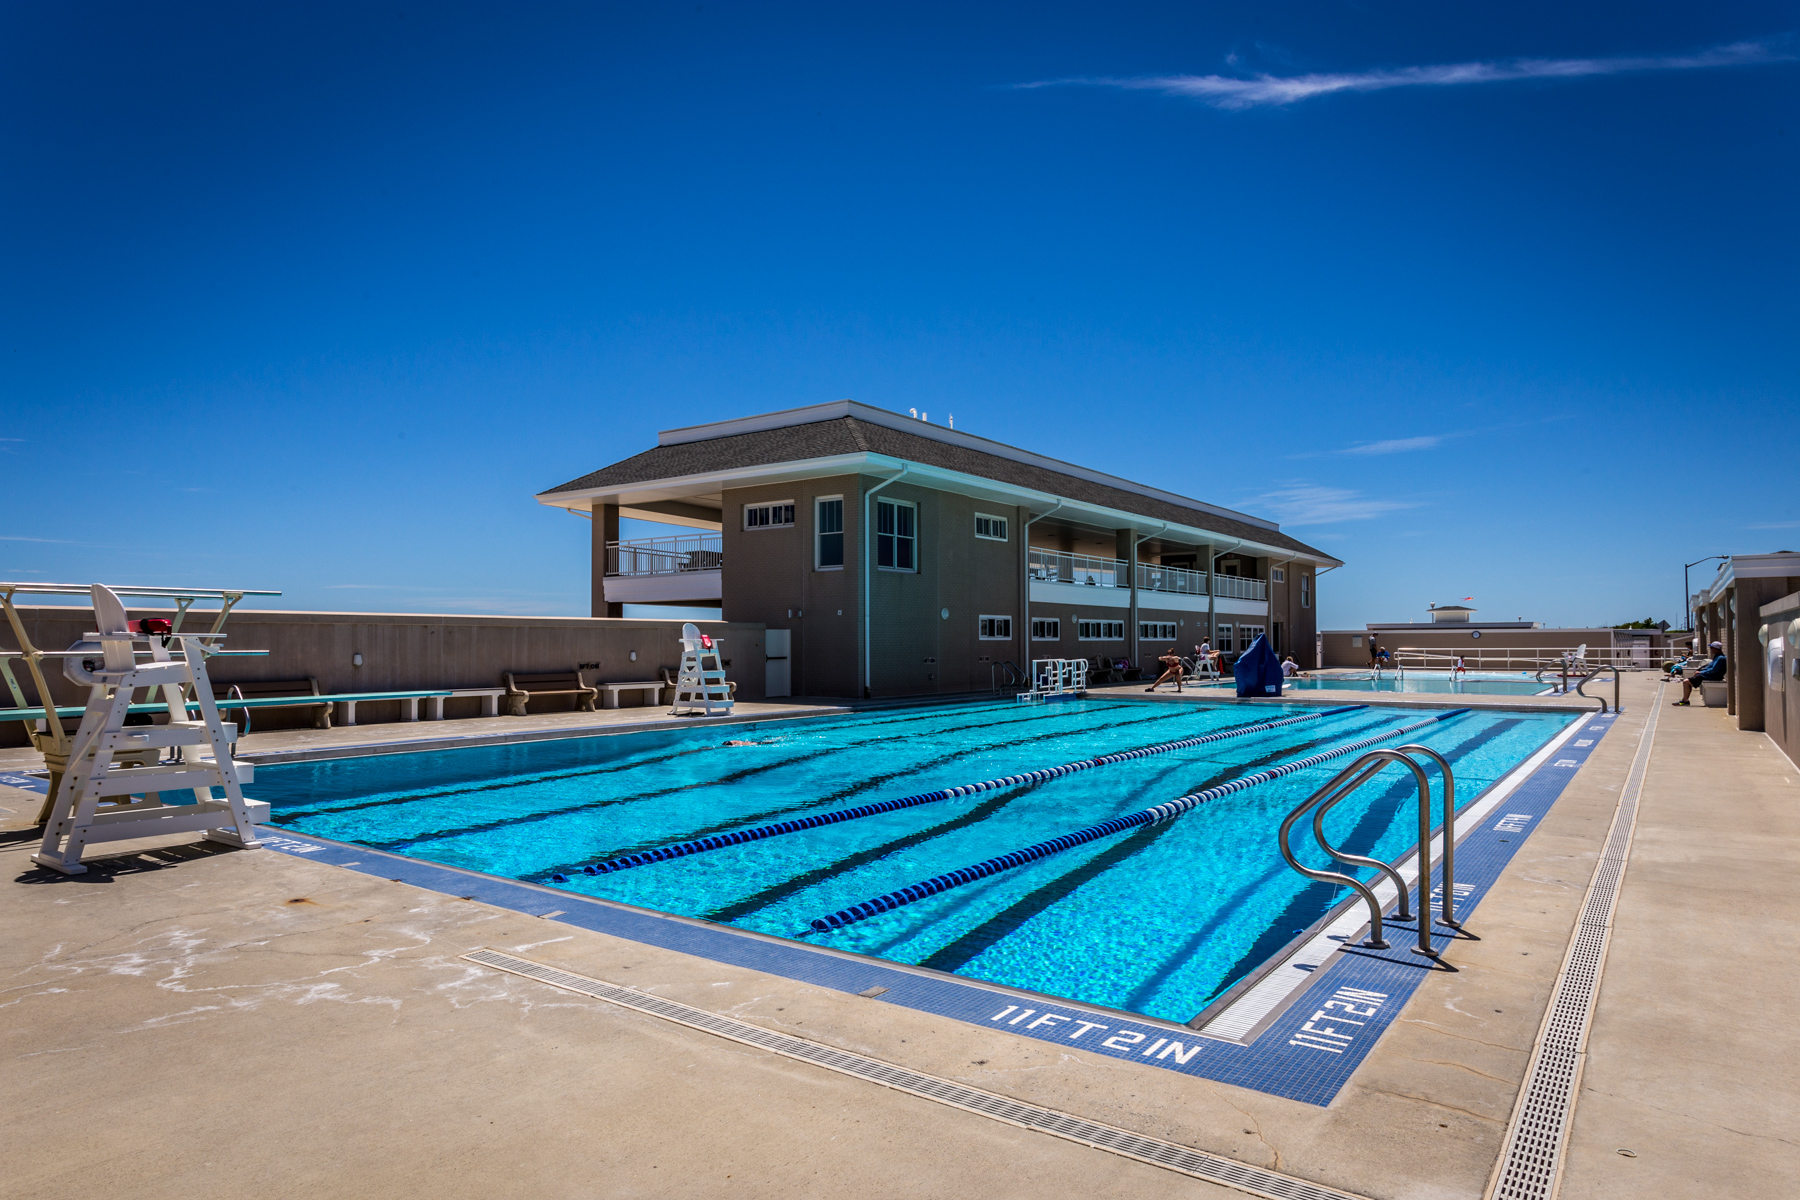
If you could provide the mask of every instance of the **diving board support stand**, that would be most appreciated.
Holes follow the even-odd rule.
[[[119,597],[102,584],[91,587],[98,632],[88,636],[99,644],[100,669],[94,670],[79,659],[65,658],[65,674],[90,686],[88,703],[68,751],[62,786],[57,789],[35,863],[70,876],[85,873],[81,854],[92,843],[204,830],[205,839],[247,849],[260,847],[239,782],[242,768],[229,757],[235,727],[228,731],[220,718],[205,667],[206,641],[220,635],[144,633],[132,630]],[[125,725],[135,690],[162,689],[172,718],[164,725]],[[163,804],[161,792],[192,789],[194,804]],[[200,721],[174,718],[186,712],[184,692],[190,688],[201,711]],[[133,765],[125,756],[152,751],[151,765]],[[149,661],[139,662],[139,643],[148,643]],[[224,789],[223,799],[213,796],[214,786]]]
[[[734,704],[731,688],[723,668],[718,640],[700,632],[695,624],[687,622],[682,625],[681,643],[683,651],[670,715],[731,714]]]

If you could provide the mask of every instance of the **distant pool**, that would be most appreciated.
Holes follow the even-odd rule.
[[[1466,675],[1454,680],[1446,673],[1409,672],[1402,677],[1389,672],[1376,679],[1364,675],[1315,677],[1286,680],[1284,690],[1299,691],[1322,690],[1386,692],[1428,694],[1518,695],[1549,695],[1555,690],[1551,684],[1538,682],[1529,676]],[[1221,684],[1203,685],[1209,687],[1232,688],[1236,685],[1228,681]]]

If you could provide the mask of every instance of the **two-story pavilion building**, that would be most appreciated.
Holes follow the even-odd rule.
[[[720,605],[725,620],[765,623],[771,657],[787,642],[786,686],[771,664],[771,695],[887,696],[987,689],[998,663],[1080,657],[1149,666],[1172,647],[1188,654],[1203,640],[1231,654],[1266,632],[1277,649],[1314,666],[1318,575],[1341,562],[1283,533],[1276,523],[850,400],[662,432],[656,447],[539,494],[538,501],[592,515],[594,616],[621,616],[623,603]],[[692,529],[686,536],[620,541],[621,515]]]

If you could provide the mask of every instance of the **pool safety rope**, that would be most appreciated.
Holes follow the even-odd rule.
[[[1349,705],[1272,721],[1256,722],[1205,735],[1097,757],[1042,770],[885,801],[684,842],[619,857],[582,867],[583,874],[600,875],[781,835],[1007,787],[1040,782],[1105,765],[1147,757],[1362,709],[1366,705]],[[554,874],[553,882],[568,882],[568,875]]]
[[[1469,709],[1458,709],[1414,724],[1394,729],[1257,773],[1129,815],[1113,819],[903,888],[812,921],[811,928],[818,933],[840,928],[951,889],[1132,828],[1162,823],[1182,814],[1203,803],[1279,778],[1436,723],[1466,714]]]

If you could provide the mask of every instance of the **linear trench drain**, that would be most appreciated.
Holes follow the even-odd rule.
[[[937,1102],[1275,1200],[1362,1200],[1348,1193],[1175,1144],[1060,1113],[727,1018],[643,992],[617,986],[485,948],[462,955],[465,960],[521,976]]]
[[[1634,831],[1641,788],[1647,767],[1664,690],[1660,684],[1581,913],[1580,921],[1558,981],[1517,1106],[1490,1196],[1495,1200],[1547,1200],[1555,1194],[1611,926]]]

